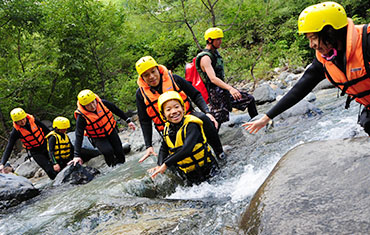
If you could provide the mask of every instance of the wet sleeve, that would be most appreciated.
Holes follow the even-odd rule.
[[[84,131],[87,124],[85,118],[84,118],[79,114],[77,114],[76,124],[75,135],[75,140],[74,153],[75,157],[80,157],[81,153],[82,142],[83,142]]]
[[[209,113],[209,109],[200,92],[186,80],[179,76],[174,74],[173,76],[176,83],[185,93],[196,106],[204,113]]]
[[[6,147],[4,152],[2,156],[1,164],[4,165],[8,160],[15,144],[16,142],[19,138],[20,137],[18,131],[17,132],[15,128],[13,128],[10,134],[10,136]]]
[[[124,120],[128,123],[131,122],[131,121],[122,110],[115,105],[115,104],[104,99],[102,99],[103,104],[113,113],[119,117]]]
[[[299,80],[283,98],[265,114],[272,119],[293,106],[303,99],[306,95],[310,93],[316,85],[320,83],[325,77],[325,76],[322,64],[315,58],[313,62],[305,72]]]
[[[158,156],[157,163],[158,166],[162,165],[165,161],[166,157],[167,158],[169,154],[169,149],[166,143],[167,142],[162,141],[162,142],[159,152]]]
[[[189,123],[186,130],[186,138],[185,138],[183,146],[179,148],[178,149],[177,151],[166,159],[165,162],[168,167],[171,166],[175,165],[177,162],[182,160],[190,156],[191,156],[194,146],[199,142],[199,138],[201,137],[201,133],[200,128],[197,124],[193,123]]]
[[[57,164],[57,162],[55,158],[55,148],[56,140],[55,136],[51,135],[48,139],[48,143],[49,151],[48,150],[49,156],[53,164]]]
[[[146,111],[146,106],[144,102],[144,99],[139,89],[138,89],[136,93],[136,102],[139,120],[143,135],[146,148],[148,148],[152,146],[152,137],[153,133],[152,125],[152,121]]]
[[[39,120],[37,119],[35,119],[35,124],[39,126],[40,126],[46,136],[50,131],[50,129],[43,123]]]

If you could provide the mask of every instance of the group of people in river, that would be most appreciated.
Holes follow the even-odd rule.
[[[163,65],[158,64],[152,56],[145,56],[136,61],[137,79],[136,106],[146,148],[146,152],[139,162],[143,161],[152,155],[157,156],[157,166],[148,170],[152,178],[164,173],[169,168],[175,171],[190,185],[205,181],[219,172],[219,162],[227,159],[218,134],[221,124],[229,120],[229,114],[233,108],[244,110],[248,107],[248,112],[251,119],[258,115],[253,96],[237,89],[225,82],[224,66],[222,58],[218,51],[221,45],[224,34],[220,28],[214,27],[207,30],[204,35],[206,46],[196,57],[196,68],[205,84],[209,97],[208,106],[201,93],[190,83],[181,77],[172,73]],[[275,117],[300,101],[325,77],[342,91],[342,95],[347,94],[346,109],[353,99],[365,107],[358,119],[366,133],[370,134],[370,68],[369,64],[370,53],[367,49],[370,44],[370,27],[366,25],[354,25],[342,6],[335,2],[325,2],[310,6],[303,10],[298,19],[298,32],[305,35],[309,42],[309,46],[316,51],[316,57],[300,79],[287,94],[260,119],[244,123],[245,129],[251,133],[256,133]],[[9,141],[1,159],[0,170],[3,172],[16,140],[20,139],[30,156],[35,160],[51,179],[55,178],[56,174],[68,164],[81,164],[86,160],[80,152],[84,135],[88,136],[93,145],[97,147],[103,155],[107,166],[114,166],[125,162],[125,156],[113,113],[124,120],[133,131],[137,126],[114,104],[101,98],[91,90],[81,90],[77,97],[77,108],[74,113],[76,121],[75,144],[71,143],[66,133],[71,124],[66,117],[56,117],[53,122],[52,132],[41,122],[20,108],[13,109],[10,113],[14,127],[10,134]],[[152,121],[163,142],[157,155],[152,144],[153,130]],[[196,105],[200,111],[194,110],[192,103]]]

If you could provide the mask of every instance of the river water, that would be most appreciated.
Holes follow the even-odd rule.
[[[344,109],[345,98],[337,96],[337,89],[329,89],[316,92],[318,99],[313,103],[321,110],[322,114],[312,113],[308,115],[275,120],[273,127],[269,127],[254,135],[248,133],[238,125],[231,127],[224,125],[220,132],[221,140],[229,151],[228,163],[222,166],[222,172],[210,181],[191,187],[184,187],[177,177],[170,173],[158,176],[153,182],[145,170],[155,165],[154,156],[141,164],[136,163],[143,153],[135,152],[128,155],[126,164],[117,167],[100,169],[103,173],[87,184],[77,186],[65,185],[45,190],[38,196],[18,206],[0,213],[0,234],[239,234],[238,226],[241,214],[245,211],[251,198],[267,177],[279,159],[288,151],[297,145],[311,141],[354,137],[366,135],[357,124],[359,106],[354,101],[348,110]],[[257,106],[260,113],[266,111],[272,104]],[[143,140],[132,139],[131,142]]]

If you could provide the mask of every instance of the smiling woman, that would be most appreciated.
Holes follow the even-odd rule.
[[[366,25],[354,25],[353,21],[347,17],[345,10],[340,4],[333,2],[326,2],[314,5],[308,7],[302,11],[298,19],[298,30],[300,34],[304,33],[308,39],[310,47],[316,51],[316,57],[311,64],[302,77],[290,91],[273,107],[260,119],[252,122],[248,122],[243,125],[251,133],[256,133],[263,127],[273,118],[293,106],[306,96],[320,81],[326,78],[337,87],[342,90],[342,95],[347,94],[346,108],[348,108],[351,101],[355,99],[359,103],[364,106],[364,108],[358,121],[370,136],[370,78],[370,68],[369,64],[370,56],[370,36],[369,38],[370,28]]]

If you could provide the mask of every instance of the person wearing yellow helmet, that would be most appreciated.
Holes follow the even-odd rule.
[[[248,112],[251,118],[257,116],[258,114],[254,98],[253,96],[244,91],[240,91],[225,82],[225,77],[223,60],[218,50],[221,46],[222,40],[224,36],[223,32],[220,28],[212,27],[207,30],[204,35],[204,39],[206,40],[206,46],[204,50],[197,55],[195,64],[198,72],[205,84],[209,95],[209,103],[211,112],[218,122],[220,127],[221,124],[229,120],[229,114],[233,107],[243,111],[248,108]]]
[[[77,108],[74,114],[76,121],[74,156],[73,160],[70,162],[74,164],[81,163],[89,159],[82,159],[81,150],[84,135],[88,136],[94,146],[96,146],[104,156],[106,164],[109,166],[113,166],[117,164],[125,162],[125,158],[124,151],[122,147],[122,143],[119,137],[116,125],[116,121],[113,114],[115,114],[127,122],[129,127],[133,130],[137,129],[136,126],[125,114],[125,113],[114,104],[104,99],[102,99],[96,94],[88,89],[80,91],[77,97]]]
[[[369,37],[370,29],[367,25],[354,25],[352,19],[348,18],[344,8],[339,4],[335,2],[324,2],[307,7],[302,11],[298,19],[298,32],[305,35],[309,42],[309,47],[315,50],[316,55],[311,64],[300,79],[286,95],[261,118],[253,122],[248,122],[242,125],[251,133],[256,133],[272,119],[297,103],[305,97],[320,82],[326,77],[329,81],[343,91],[341,95],[347,94],[348,95],[345,109],[349,107],[350,102],[354,99],[364,107],[359,119],[359,123],[363,127],[365,132],[370,135],[370,68],[369,64],[370,58],[370,35]]]
[[[24,147],[27,151],[29,158],[33,158],[36,162],[46,173],[50,179],[55,179],[57,172],[54,171],[52,163],[49,158],[46,144],[45,137],[50,131],[42,122],[37,119],[32,115],[28,114],[21,108],[14,108],[10,113],[11,118],[13,122],[13,128],[10,134],[9,140],[4,152],[2,158],[0,166],[0,172],[2,171],[9,158],[15,144],[18,139],[20,139]]]
[[[67,118],[59,116],[53,120],[53,131],[49,132],[45,137],[47,140],[47,146],[50,158],[53,164],[53,167],[56,172],[60,172],[64,168],[65,168],[70,161],[73,160],[73,153],[74,149],[72,144],[66,132],[70,126],[70,122]]]
[[[204,124],[204,128],[209,142],[215,153],[222,158],[226,158],[226,155],[223,151],[222,145],[216,130],[218,124],[215,119],[210,113],[209,109],[200,92],[184,79],[176,74],[173,74],[163,65],[158,64],[152,56],[146,56],[139,59],[136,63],[136,68],[138,75],[137,83],[139,87],[136,93],[136,102],[140,124],[141,126],[145,143],[147,149],[145,154],[138,162],[142,162],[151,155],[158,155],[156,154],[152,145],[152,122],[160,135],[162,134],[165,124],[165,122],[159,114],[157,100],[161,94],[167,91],[178,91],[183,100],[186,114],[190,113],[196,116],[202,120]],[[192,106],[190,100],[199,108],[201,112],[196,112]]]
[[[158,105],[159,111],[165,121],[166,121],[163,133],[163,138],[157,162],[158,166],[148,170],[152,178],[155,178],[159,173],[163,174],[168,167],[174,167],[181,177],[186,181],[189,186],[193,184],[198,184],[215,175],[218,171],[218,165],[214,157],[208,144],[206,134],[205,136],[202,120],[193,115],[185,113],[184,101],[178,92],[174,91],[169,91],[160,95],[158,99]]]

